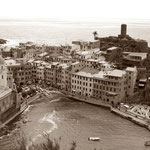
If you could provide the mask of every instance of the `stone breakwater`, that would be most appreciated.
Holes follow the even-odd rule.
[[[133,116],[132,115],[125,112],[121,111],[116,108],[111,107],[111,112],[116,114],[120,116],[133,122],[136,124],[141,126],[144,127],[150,131],[150,122],[149,121],[145,119],[141,119],[137,117]]]
[[[72,99],[88,103],[90,104],[99,106],[109,109],[111,112],[116,114],[133,122],[136,124],[141,126],[144,127],[150,131],[150,119],[149,121],[146,119],[142,119],[139,117],[135,115],[129,114],[126,112],[125,112],[113,107],[109,104],[104,103],[93,98],[88,98],[77,96],[73,96],[69,94],[67,94],[67,97]]]

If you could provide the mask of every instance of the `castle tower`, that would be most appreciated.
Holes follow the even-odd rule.
[[[127,33],[127,25],[126,24],[122,24],[121,27],[121,36],[122,38],[126,37]]]

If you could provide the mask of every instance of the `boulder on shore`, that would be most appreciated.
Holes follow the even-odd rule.
[[[0,44],[6,44],[7,40],[1,39],[0,40]]]

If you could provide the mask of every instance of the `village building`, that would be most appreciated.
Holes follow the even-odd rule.
[[[12,86],[11,84],[12,82],[10,81],[14,80],[15,84],[18,86],[19,86],[31,83],[32,81],[32,66],[28,65],[29,64],[18,63],[14,60],[10,59],[6,60],[5,61],[5,62],[7,69],[8,83],[10,88]]]
[[[50,53],[48,54],[55,53],[62,53],[63,48],[59,45],[53,46],[45,45],[47,46],[44,46],[46,52]]]
[[[77,61],[84,59],[89,59],[93,57],[93,55],[99,51],[99,49],[95,48],[97,49],[85,50],[80,50],[76,51],[72,57],[74,58],[72,59],[79,60]]]
[[[126,68],[127,78],[127,87],[128,85],[127,90],[127,94],[126,92],[127,96],[132,96],[134,94],[134,90],[135,86],[138,73],[137,71],[137,67],[128,67]]]
[[[12,51],[11,47],[6,46],[1,48],[2,57],[4,58],[8,57],[12,57]]]
[[[144,60],[148,57],[148,54],[147,53],[143,53],[131,52],[123,52],[123,65],[128,66],[134,67],[132,66],[142,67],[143,65]]]
[[[27,61],[31,60],[37,57],[36,52],[34,49],[29,49],[31,50],[25,50],[23,56],[24,60]]]
[[[41,60],[34,60],[36,61],[32,60],[29,60],[27,63],[28,67],[29,65],[31,69],[32,67],[31,71],[32,81],[34,83],[44,82],[45,76],[45,66],[49,65],[50,64],[46,62]]]
[[[35,80],[39,82],[37,83],[41,83],[44,82],[45,76],[45,67],[43,66],[38,66],[36,69],[36,79]]]
[[[56,73],[57,65],[60,63],[56,62],[52,62],[51,64],[45,66],[45,83],[50,86],[55,87],[56,85]]]
[[[78,95],[88,97],[93,97],[101,101],[109,103],[113,105],[114,104],[116,104],[126,99],[127,94],[129,95],[133,95],[133,94],[135,83],[137,73],[136,68],[127,68],[127,70],[119,70],[115,69],[109,70],[103,70],[93,69],[86,67],[85,68],[79,71],[72,74],[71,79],[71,83],[72,87],[71,91],[73,95]],[[131,80],[128,81],[127,78]]]
[[[71,90],[72,94],[77,95],[91,97],[93,92],[93,77],[91,71],[92,70],[94,70],[90,68],[85,68],[81,70],[74,73],[72,73],[71,80]],[[96,70],[92,71],[94,72]]]
[[[13,82],[13,86],[10,88],[9,89],[8,85],[7,68],[5,64],[5,60],[0,56],[0,126],[16,114],[20,109],[20,98],[18,94],[16,88],[16,86]]]
[[[113,62],[118,60],[121,56],[121,52],[122,52],[120,48],[118,47],[108,47],[110,48],[106,49],[106,53],[104,55],[107,61],[108,61],[112,62],[113,60]]]

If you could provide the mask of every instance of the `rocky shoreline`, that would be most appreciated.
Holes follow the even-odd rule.
[[[10,126],[9,127],[10,122],[12,122],[14,120],[28,108],[29,104],[30,104],[39,98],[41,96],[38,94],[36,95],[35,96],[30,98],[30,99],[27,100],[27,103],[23,104],[21,107],[20,111],[17,113],[11,118],[1,125],[0,126],[0,140],[3,139],[3,138],[8,136],[12,134],[10,133],[15,129],[16,130],[20,128],[20,127],[15,124],[14,124]],[[7,125],[8,123],[8,127]]]
[[[118,108],[113,108],[112,106],[111,111],[111,112],[116,114],[122,117],[123,118],[124,118],[133,122],[134,123],[147,129],[150,131],[150,123],[145,119],[146,120],[139,119],[139,118],[128,114],[124,112],[117,109]]]
[[[0,40],[0,44],[6,44],[7,40],[1,39]]]

